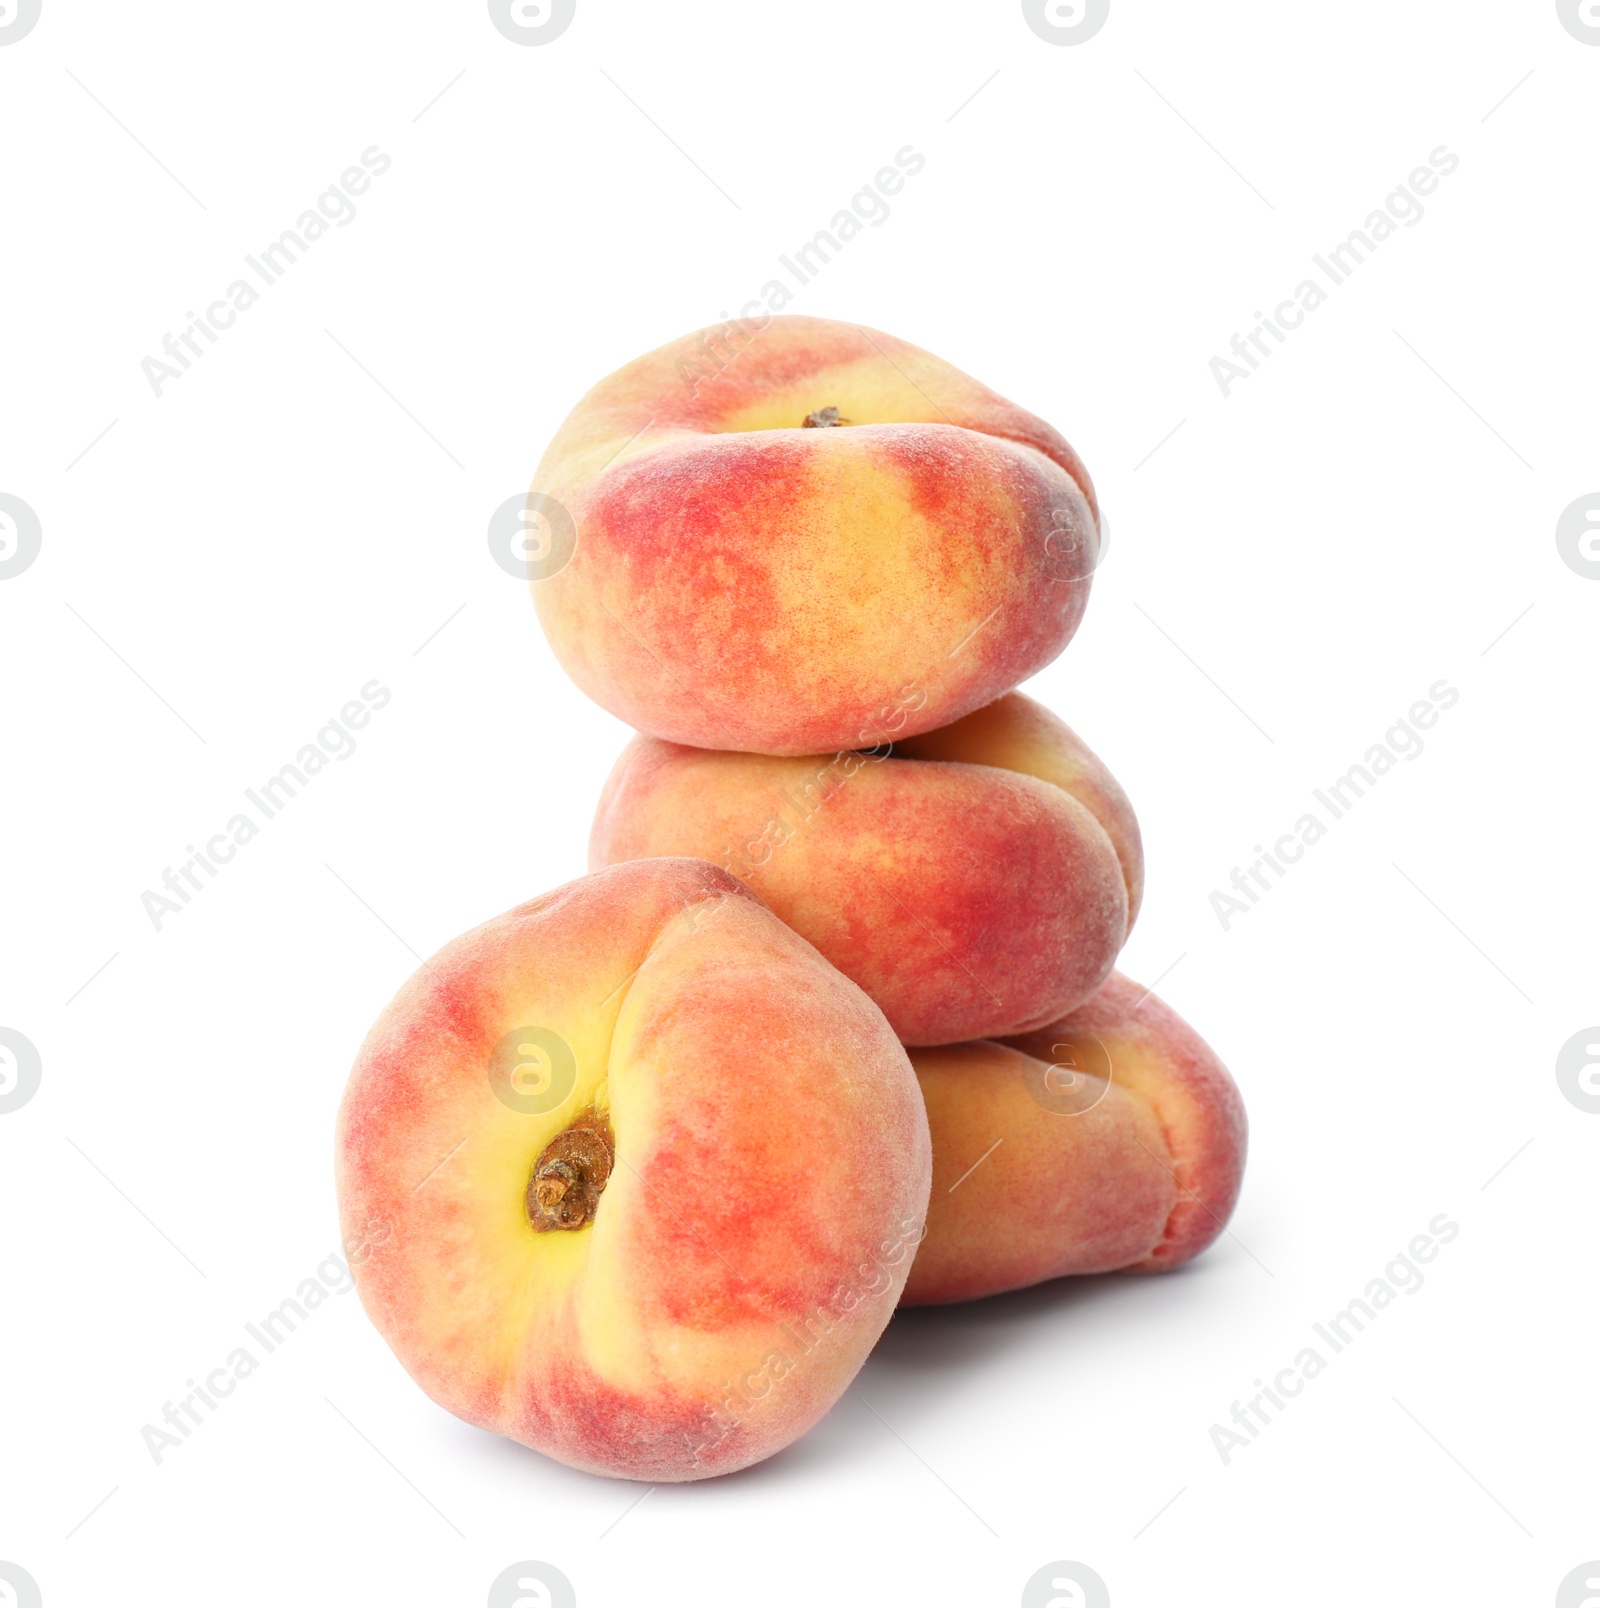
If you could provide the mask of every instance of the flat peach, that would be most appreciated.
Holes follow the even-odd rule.
[[[874,1005],[729,875],[699,861],[660,860],[614,867],[528,902],[447,945],[403,987],[362,1046],[341,1110],[337,1145],[341,1219],[362,1303],[398,1358],[431,1398],[462,1418],[592,1472],[660,1482],[724,1473],[769,1456],[804,1432],[847,1387],[897,1301],[926,1207],[929,1159],[926,1120],[906,1056]]]
[[[1016,694],[950,728],[883,751],[804,759],[715,752],[640,737],[624,751],[602,794],[591,836],[591,867],[660,855],[694,855],[715,861],[742,878],[785,920],[873,998],[906,1044],[937,1044],[1020,1032],[1053,1021],[1089,998],[1107,978],[1126,937],[1130,901],[1143,881],[1137,824],[1116,782],[1068,727],[1033,702]],[[949,758],[899,758],[939,750]]]
[[[1142,901],[1144,872],[1141,834],[1131,802],[1108,768],[1067,723],[1045,706],[1020,692],[1013,692],[945,727],[896,741],[894,753],[905,758],[950,761],[989,766],[1028,775],[1058,787],[1086,806],[1111,840],[1127,883],[1130,931]]]
[[[1093,485],[1076,453],[1052,427],[930,354],[878,331],[817,318],[765,316],[685,337],[640,358],[595,386],[576,406],[540,461],[530,505],[562,528],[547,559],[531,569],[537,610],[556,655],[576,683],[601,705],[645,734],[702,747],[794,755],[871,745],[889,724],[904,734],[935,729],[988,702],[1048,664],[1070,640],[1083,613],[1100,540]]]
[[[1165,1270],[1197,1256],[1223,1231],[1237,1201],[1246,1152],[1246,1118],[1238,1090],[1216,1055],[1176,1013],[1118,973],[1089,1003],[1053,1026],[1009,1043],[984,1042],[911,1052],[929,1115],[934,1162],[927,1232],[901,1301],[908,1306],[977,1298],[1071,1274]]]

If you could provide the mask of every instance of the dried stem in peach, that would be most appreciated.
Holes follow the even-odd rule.
[[[592,1221],[614,1164],[615,1148],[608,1121],[591,1107],[579,1115],[570,1127],[554,1138],[538,1156],[527,1191],[527,1209],[530,1222],[536,1232],[580,1229]]]

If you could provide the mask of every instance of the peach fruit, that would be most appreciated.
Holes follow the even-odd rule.
[[[1246,1152],[1246,1118],[1238,1090],[1216,1055],[1175,1012],[1118,973],[1092,1000],[1049,1028],[1005,1044],[987,1041],[912,1052],[929,1116],[935,1166],[926,1233],[901,1300],[906,1305],[945,1303],[994,1294],[1069,1274],[1165,1270],[1197,1256],[1223,1231],[1237,1199]]]
[[[903,1043],[925,1045],[1015,1034],[1057,1020],[1093,995],[1110,973],[1142,886],[1142,855],[1132,810],[1112,776],[1064,722],[1021,694],[1013,694],[951,726],[870,755],[848,750],[829,759],[773,757],[699,749],[641,737],[626,748],[603,791],[591,835],[591,867],[660,855],[692,855],[716,861],[748,883],[772,909],[873,998]]]
[[[1095,492],[1079,456],[1053,428],[936,357],[890,336],[852,324],[792,315],[743,320],[688,336],[637,359],[595,386],[569,414],[538,466],[528,507],[551,523],[553,547],[530,571],[537,610],[555,654],[576,683],[600,705],[647,735],[702,747],[793,756],[872,744],[891,720],[907,734],[940,727],[995,698],[1051,662],[1073,636],[1085,607],[1100,540]]]
[[[404,1367],[434,1400],[462,1418],[590,1472],[661,1482],[725,1473],[771,1455],[807,1430],[845,1390],[893,1311],[923,1224],[930,1168],[927,1122],[906,1055],[871,1002],[728,874],[701,861],[666,859],[611,868],[528,902],[450,943],[404,986],[363,1043],[342,1105],[337,1138],[341,1222],[364,1307]]]
[[[1130,931],[1142,901],[1144,870],[1140,830],[1129,798],[1104,764],[1063,720],[1043,705],[1015,691],[945,727],[895,742],[894,753],[900,757],[991,766],[1031,776],[1064,790],[1088,808],[1112,842],[1127,886]]]

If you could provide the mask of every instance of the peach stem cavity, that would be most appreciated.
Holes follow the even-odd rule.
[[[530,1223],[536,1232],[580,1229],[592,1222],[615,1161],[615,1143],[607,1119],[591,1107],[579,1115],[568,1128],[556,1136],[537,1157],[525,1200]]]

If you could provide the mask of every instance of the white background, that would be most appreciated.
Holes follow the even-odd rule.
[[[772,6],[584,0],[565,35],[536,49],[509,44],[478,4],[45,4],[38,28],[0,53],[1,488],[37,511],[43,551],[0,591],[5,774],[0,1020],[39,1048],[42,1088],[0,1122],[0,1556],[31,1572],[46,1604],[478,1604],[509,1563],[545,1559],[595,1604],[1015,1603],[1042,1564],[1080,1559],[1132,1604],[1551,1603],[1569,1570],[1600,1554],[1594,1221],[1600,1121],[1561,1096],[1557,1050],[1600,1015],[1596,986],[1594,648],[1600,584],[1561,562],[1557,517],[1599,486],[1595,272],[1600,51],[1569,35],[1552,5],[1114,1],[1104,30],[1075,48],[1038,39],[1015,2]],[[355,1045],[419,956],[509,904],[580,874],[595,795],[627,733],[566,682],[540,636],[526,590],[491,561],[485,529],[583,389],[633,356],[738,308],[908,143],[927,167],[790,307],[874,325],[927,347],[1060,426],[1097,478],[1112,539],[1078,638],[1029,688],[1076,725],[1128,787],[1146,833],[1149,898],[1124,960],[1214,1042],[1247,1096],[1253,1152],[1232,1235],[1176,1276],[1081,1281],[896,1320],[850,1394],[801,1444],[739,1477],[654,1491],[584,1476],[453,1421],[411,1385],[349,1295],[332,1299],[159,1468],[139,1433],[335,1250],[331,1121]],[[373,677],[393,692],[350,759],[333,765],[159,933],[140,900]],[[1401,1298],[1228,1467],[1207,1433],[1443,1211],[1461,1226],[1417,1293]],[[139,365],[375,143],[393,159],[359,206],[158,400]],[[1442,677],[1460,701],[1282,883],[1224,932],[1208,899]],[[1207,365],[1443,144],[1460,168],[1250,380],[1224,398]]]

